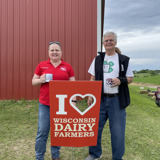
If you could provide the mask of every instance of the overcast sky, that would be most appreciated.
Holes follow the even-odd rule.
[[[160,0],[139,0],[135,1],[131,0],[106,0],[105,9],[104,31],[112,31],[116,32],[118,36],[118,40],[117,47],[119,47],[123,54],[128,55],[131,59],[131,65],[133,70],[137,70],[146,69],[156,70],[156,69],[160,70]]]

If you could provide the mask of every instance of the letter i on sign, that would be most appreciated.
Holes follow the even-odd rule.
[[[56,98],[60,99],[59,100],[59,111],[55,113],[58,115],[67,115],[67,112],[65,112],[64,108],[65,110],[64,106],[65,98],[67,98],[67,95],[56,95]]]

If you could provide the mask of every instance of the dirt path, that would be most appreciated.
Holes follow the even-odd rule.
[[[130,83],[130,85],[139,86],[144,87],[155,88],[156,88],[160,85],[156,85],[145,83]]]

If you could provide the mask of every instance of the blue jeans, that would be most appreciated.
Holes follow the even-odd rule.
[[[44,105],[40,103],[39,104],[39,112],[38,125],[38,129],[37,134],[35,147],[36,155],[36,160],[44,160],[44,155],[46,151],[46,147],[48,136],[50,129],[50,107],[46,105]],[[51,146],[51,150],[52,158],[56,159],[59,158],[60,152],[60,148],[62,147],[56,146]]]
[[[102,154],[101,141],[102,132],[107,119],[109,119],[109,124],[111,136],[112,154],[112,159],[115,160],[122,160],[123,154],[124,156],[125,146],[125,131],[126,117],[126,113],[125,109],[120,109],[119,99],[117,95],[116,97],[104,97],[103,101],[101,101],[100,112],[99,122],[98,133],[97,146],[93,146],[89,147],[89,154],[94,158],[99,158],[101,155]]]

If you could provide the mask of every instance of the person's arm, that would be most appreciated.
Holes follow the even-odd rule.
[[[35,86],[41,85],[41,84],[46,82],[46,75],[44,74],[41,76],[39,76],[36,74],[35,73],[32,79],[32,85]]]
[[[156,91],[152,97],[152,99],[156,99],[156,93],[157,93]]]
[[[133,77],[127,77],[128,84],[133,82]]]
[[[152,99],[155,99],[157,97],[154,95],[153,94]]]
[[[127,84],[132,83],[133,79],[133,77],[124,77],[122,78],[114,78],[112,79],[113,83],[112,87],[118,86],[122,83],[129,83]]]
[[[88,99],[87,103],[89,107],[93,102],[93,100],[91,96],[89,96]],[[90,81],[95,81],[95,76],[91,75]]]
[[[91,75],[90,81],[95,81],[95,76]]]
[[[74,98],[73,96],[72,103],[76,106],[77,101],[75,96]],[[71,77],[70,76],[69,81],[75,81],[75,77]]]

